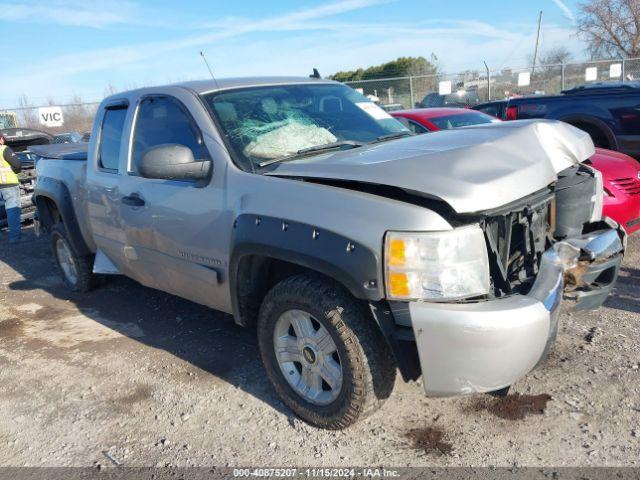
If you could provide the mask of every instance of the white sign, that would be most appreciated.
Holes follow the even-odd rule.
[[[610,78],[620,78],[622,75],[622,64],[618,63],[614,64],[611,64],[610,67],[610,73],[609,71]]]
[[[593,81],[597,80],[598,76],[598,68],[596,67],[589,67],[585,69],[585,81]]]
[[[448,95],[452,93],[452,82],[450,81],[440,81],[439,84],[439,95]]]
[[[520,72],[518,75],[518,86],[529,86],[530,84],[531,75],[530,72],[526,71],[527,72]]]
[[[39,109],[39,118],[40,124],[49,127],[59,127],[64,124],[63,115],[61,107],[43,107]]]

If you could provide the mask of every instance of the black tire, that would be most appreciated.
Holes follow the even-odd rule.
[[[319,275],[301,274],[286,279],[276,285],[266,296],[262,304],[258,320],[258,338],[261,356],[269,378],[281,399],[303,420],[317,427],[328,429],[344,429],[379,409],[392,392],[396,375],[396,362],[386,342],[365,304],[355,299],[339,284]],[[274,338],[276,323],[281,314],[291,309],[305,311],[326,329],[336,346],[342,370],[342,386],[336,399],[327,405],[318,405],[311,403],[293,389],[285,378],[276,357]]]
[[[66,286],[71,290],[77,292],[88,292],[97,286],[99,282],[99,277],[92,273],[94,257],[93,255],[79,255],[68,240],[66,229],[62,223],[56,223],[51,229],[51,245],[53,256],[61,276]],[[63,241],[75,266],[76,275],[74,281],[65,273],[58,255],[57,242]]]

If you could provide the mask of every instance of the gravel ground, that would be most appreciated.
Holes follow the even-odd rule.
[[[485,395],[448,399],[425,399],[420,383],[404,384],[399,380],[392,396],[377,414],[343,432],[317,430],[299,421],[276,397],[260,364],[254,332],[235,326],[229,316],[141,286],[125,278],[113,278],[103,287],[87,296],[66,292],[51,261],[47,239],[37,239],[28,231],[26,243],[10,247],[0,238],[0,466],[239,466],[535,466],[640,466],[640,238],[632,238],[617,289],[603,308],[595,312],[563,315],[557,344],[547,364],[513,386],[514,394],[501,401]]]

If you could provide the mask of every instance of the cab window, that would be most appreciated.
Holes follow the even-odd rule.
[[[120,151],[122,139],[122,135],[127,112],[127,107],[119,107],[117,108],[106,108],[101,127],[100,140],[100,145],[98,153],[98,164],[100,169],[115,173],[118,172]]]

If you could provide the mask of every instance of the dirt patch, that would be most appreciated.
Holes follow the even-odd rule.
[[[417,428],[409,430],[406,434],[407,438],[412,441],[413,447],[418,450],[422,450],[426,453],[433,453],[439,455],[449,455],[453,449],[452,445],[444,440],[444,434],[441,430],[431,427],[425,427],[423,428]]]
[[[143,336],[142,331],[134,324],[116,324],[97,316],[92,318],[82,314],[75,314],[68,312],[66,317],[58,318],[38,312],[35,319],[23,325],[25,338],[40,339],[54,346],[62,348],[72,348],[87,342],[92,343],[121,338],[126,335],[135,338]]]
[[[11,318],[0,322],[0,337],[6,340],[12,339],[17,337],[21,334],[23,326],[21,321],[16,318]]]
[[[148,385],[141,385],[136,387],[132,393],[123,397],[117,400],[121,403],[126,405],[130,405],[144,401],[151,398],[153,391],[152,387]]]
[[[482,400],[476,404],[473,410],[478,411],[485,410],[500,418],[511,420],[520,420],[529,415],[539,415],[543,414],[549,401],[553,398],[549,394],[529,395],[523,395],[515,393],[502,398],[498,398],[491,401]]]

